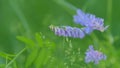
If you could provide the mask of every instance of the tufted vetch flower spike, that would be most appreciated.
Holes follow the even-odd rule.
[[[50,28],[53,32],[54,31],[55,34],[59,36],[69,37],[78,38],[84,38],[85,35],[83,31],[79,28],[68,26],[60,26],[62,27],[58,26],[60,27],[51,25]]]
[[[88,50],[86,51],[85,62],[87,63],[94,62],[94,64],[98,64],[100,60],[106,60],[106,55],[103,54],[103,53],[96,50],[95,51],[92,45],[90,45]]]
[[[94,30],[89,27],[85,27],[81,29],[86,33],[84,34],[91,34],[89,33],[94,32],[92,31]]]
[[[106,30],[108,27],[109,26],[104,26],[104,19],[102,18],[96,17],[95,15],[87,13],[85,13],[81,10],[79,9],[75,12],[77,12],[77,14],[73,16],[74,20],[75,23],[78,24],[82,25],[82,26],[91,28],[91,30],[98,30],[102,32]]]

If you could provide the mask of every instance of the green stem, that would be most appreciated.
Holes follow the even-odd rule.
[[[8,56],[6,56],[6,66],[8,62]]]
[[[6,66],[6,68],[7,68],[16,60],[18,56],[22,54],[26,49],[25,47],[24,49],[23,49],[11,60]]]
[[[107,4],[108,2],[107,7],[107,22],[110,24],[112,20],[112,0],[108,0]]]
[[[10,5],[13,9],[20,20],[25,30],[28,37],[30,37],[31,32],[27,21],[24,15],[18,5],[16,1],[14,0],[9,0],[10,4]]]
[[[112,19],[112,0],[107,0],[107,21],[106,22],[110,25],[111,25]],[[111,44],[113,44],[114,40],[114,38],[111,33],[111,29],[109,28],[107,35],[108,33],[108,39]]]
[[[64,0],[52,0],[55,2],[59,5],[63,7],[61,8],[63,8],[72,15],[75,14],[75,13],[77,9],[76,7],[69,3]]]
[[[84,11],[86,11],[87,7],[95,3],[95,0],[89,0],[91,1],[87,0],[83,6],[82,9]]]

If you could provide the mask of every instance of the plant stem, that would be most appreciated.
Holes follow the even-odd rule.
[[[28,37],[30,37],[31,31],[27,21],[23,13],[19,7],[17,2],[15,1],[17,0],[9,0],[10,4],[12,8],[13,9],[20,20],[25,30]]]
[[[26,49],[27,48],[23,48],[11,61],[6,65],[6,68],[7,68],[16,60],[19,55],[23,53]]]
[[[64,0],[52,0],[55,2],[63,8],[72,15],[75,14],[75,13],[77,9],[76,7]]]
[[[107,22],[110,24],[112,20],[112,0],[108,0],[107,5]]]

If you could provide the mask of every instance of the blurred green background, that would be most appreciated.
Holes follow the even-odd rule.
[[[120,57],[119,59],[120,53],[120,23],[120,0],[0,0],[0,67],[3,68],[55,68],[105,68],[119,68],[120,66]],[[110,27],[106,31],[102,33],[98,31],[94,31],[91,35],[87,36],[83,39],[80,39],[66,38],[55,36],[53,32],[49,29],[49,25],[55,25],[57,26],[68,25],[76,27],[81,27],[80,25],[74,24],[73,19],[73,15],[76,14],[76,9],[79,8],[88,13],[90,13],[94,14],[98,17],[104,18],[105,20],[105,25],[110,25]],[[107,60],[103,61],[99,62],[101,63],[97,65],[91,64],[93,63],[87,64],[84,61],[85,52],[88,47],[91,43],[92,44],[96,47],[94,48],[97,49],[101,51],[107,55]],[[26,46],[32,45],[32,42],[36,43],[35,38],[35,36],[38,41],[39,45],[43,45],[40,43],[42,43],[46,44],[46,48],[43,46],[37,47],[36,48],[36,44],[33,44],[33,47],[28,47],[24,50]],[[50,59],[46,60],[47,57],[48,59],[50,55],[55,60]],[[78,51],[80,47],[80,55],[77,55],[77,49]],[[66,51],[67,49],[70,53],[70,54],[66,56]],[[22,53],[18,54],[22,49],[24,49]],[[74,62],[70,60],[74,58]],[[40,41],[41,39],[46,40],[44,41]],[[52,42],[49,44],[45,43]],[[37,38],[37,37],[41,37],[42,38]],[[52,45],[52,47],[50,46],[49,45]],[[37,52],[35,51],[38,50]],[[38,56],[37,58],[35,57]]]

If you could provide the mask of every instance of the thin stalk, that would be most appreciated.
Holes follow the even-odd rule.
[[[68,12],[72,15],[75,14],[75,13],[77,9],[76,7],[64,0],[52,0],[55,2]]]
[[[110,25],[111,25],[112,19],[112,0],[107,0],[107,21],[106,22]],[[113,44],[114,41],[114,37],[112,35],[110,30],[112,29],[110,29],[107,34],[108,34],[108,39],[111,44]]]
[[[6,66],[8,62],[8,56],[6,56]]]
[[[110,24],[112,20],[112,0],[107,0],[107,22]]]
[[[20,55],[27,49],[26,48],[22,49],[11,61],[6,65],[6,68],[8,68],[19,56]]]

